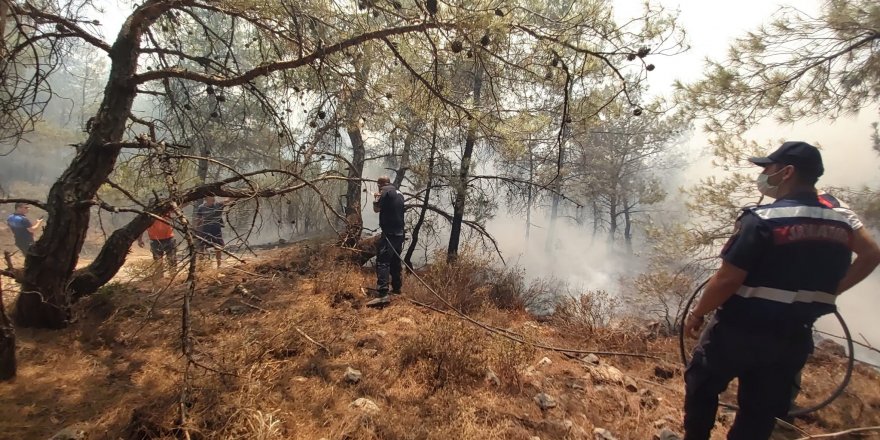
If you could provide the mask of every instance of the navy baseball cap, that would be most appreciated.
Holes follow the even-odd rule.
[[[765,157],[753,157],[748,160],[754,164],[764,167],[773,164],[793,165],[799,173],[805,176],[819,178],[824,172],[824,168],[820,151],[815,147],[805,142],[797,141],[790,141],[782,144],[776,151]]]

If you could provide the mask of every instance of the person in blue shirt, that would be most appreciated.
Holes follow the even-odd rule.
[[[41,218],[34,223],[27,218],[27,214],[31,206],[25,203],[15,203],[15,212],[7,217],[7,224],[14,235],[15,244],[25,255],[34,243],[34,234],[38,228],[42,225],[43,219]]]
[[[815,186],[824,169],[820,152],[815,147],[804,142],[786,142],[770,155],[749,160],[764,168],[756,182],[759,192],[777,200],[773,203],[746,209],[736,222],[733,234],[721,252],[721,267],[708,283],[703,295],[685,319],[685,332],[695,337],[710,312],[716,312],[703,332],[685,373],[685,440],[709,440],[714,423],[720,395],[735,377],[739,380],[738,396],[739,410],[727,436],[728,440],[767,440],[773,432],[776,417],[783,417],[789,412],[795,379],[813,349],[812,325],[820,316],[834,312],[837,294],[862,273],[859,267],[853,267],[852,255],[855,232],[845,215],[820,202]]]

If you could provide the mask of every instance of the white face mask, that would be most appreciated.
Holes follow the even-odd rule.
[[[778,194],[779,185],[771,185],[769,182],[769,178],[783,172],[784,168],[770,175],[762,173],[757,176],[756,181],[756,185],[758,190],[762,195],[776,199]]]

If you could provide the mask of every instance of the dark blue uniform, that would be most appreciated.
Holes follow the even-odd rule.
[[[215,202],[212,206],[203,202],[196,210],[196,218],[201,220],[201,224],[195,234],[200,238],[198,247],[203,249],[213,244],[223,248],[224,244],[222,230],[224,226],[223,216],[225,205],[219,202]]]
[[[389,288],[389,277],[392,291],[399,292],[402,286],[402,270],[400,256],[405,237],[404,230],[404,196],[391,184],[383,186],[380,190],[380,197],[374,204],[374,210],[379,211],[379,221],[382,234],[378,246],[376,266],[377,274],[377,289],[380,296],[387,295]]]
[[[811,327],[817,318],[834,311],[837,287],[851,264],[852,229],[845,216],[819,202],[815,193],[802,193],[783,198],[771,204],[745,210],[738,220],[735,232],[723,249],[721,256],[728,263],[748,272],[746,279],[736,294],[724,303],[703,333],[686,372],[685,427],[687,440],[708,440],[715,421],[719,395],[734,377],[739,379],[738,404],[740,408],[728,436],[729,440],[765,440],[771,435],[776,418],[786,415],[789,409],[793,382],[813,348]]]

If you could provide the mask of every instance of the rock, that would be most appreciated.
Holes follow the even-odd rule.
[[[50,440],[84,440],[88,438],[86,431],[82,429],[82,426],[78,425],[71,425],[61,430],[51,437]]]
[[[599,365],[600,361],[599,357],[597,355],[590,353],[592,354],[588,354],[581,359],[584,362],[592,365],[597,366]]]
[[[830,339],[822,339],[816,346],[816,351],[820,351],[833,356],[842,357],[846,357],[846,352],[845,348],[841,345]]]
[[[657,407],[660,403],[658,398],[654,396],[652,392],[648,389],[644,389],[639,392],[640,398],[640,407],[647,409],[653,409]],[[655,421],[655,427],[660,427],[663,425],[657,426]]]
[[[553,408],[557,406],[555,399],[549,395],[545,393],[540,393],[535,395],[533,399],[539,407],[543,410],[547,410]]]
[[[603,428],[594,428],[593,432],[595,440],[617,440],[617,438],[612,435],[611,432]]]
[[[673,425],[677,423],[676,420],[671,417],[667,415],[657,420],[653,423],[654,428],[660,429],[670,425]]]
[[[681,436],[673,431],[666,429],[662,429],[659,433],[654,436],[654,440],[682,440]]]
[[[635,393],[639,390],[636,382],[633,378],[626,376],[628,377],[624,377],[624,384],[627,391]]]
[[[576,381],[573,381],[568,384],[569,389],[570,388],[579,391],[583,391],[587,390],[585,385],[581,383]]]
[[[552,360],[547,357],[544,357],[538,362],[537,367],[541,367],[550,365],[552,364]]]
[[[377,355],[378,354],[378,350],[369,348],[366,348],[362,350],[362,352],[363,354],[368,357],[373,357]]]
[[[662,367],[663,366],[655,366],[654,371],[654,376],[660,379],[665,380],[671,379],[675,376],[676,372],[674,369]]]
[[[489,384],[496,386],[496,387],[501,385],[501,382],[497,375],[490,369],[489,369],[486,374],[485,379]]]
[[[413,325],[415,324],[413,320],[409,318],[405,317],[402,317],[398,319],[398,321],[400,324],[409,325]]]
[[[379,413],[380,409],[376,403],[369,399],[365,398],[358,398],[350,404],[351,407],[356,409],[366,414],[375,415]]]
[[[530,440],[541,440],[541,438],[537,436],[532,436],[531,435]]]
[[[590,370],[592,379],[594,383],[623,384],[625,377],[621,371],[610,365],[605,364],[597,367],[591,367]]]
[[[348,366],[344,374],[344,380],[349,383],[356,384],[361,380],[362,376],[362,372],[358,370]]]
[[[376,330],[373,334],[379,338],[384,338],[387,336],[387,332],[383,330]]]

